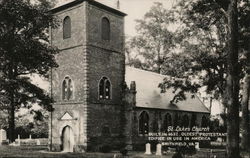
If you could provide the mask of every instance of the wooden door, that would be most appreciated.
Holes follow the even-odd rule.
[[[73,152],[74,141],[74,137],[73,132],[71,127],[67,126],[63,129],[63,140],[62,138],[63,142],[63,152]]]

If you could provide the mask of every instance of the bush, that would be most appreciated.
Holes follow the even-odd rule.
[[[123,156],[127,156],[128,150],[124,148],[120,150],[120,152]]]
[[[104,145],[100,147],[100,152],[107,153],[111,151],[111,147],[108,145]]]
[[[182,147],[180,148],[181,152],[185,154],[192,155],[196,154],[196,150],[194,146],[189,146],[191,147]]]
[[[177,152],[171,157],[174,158],[183,158],[183,154],[182,156],[181,152],[177,151],[179,152]]]

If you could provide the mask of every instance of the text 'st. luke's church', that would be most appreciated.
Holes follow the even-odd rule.
[[[51,41],[52,45],[58,47],[61,52],[55,57],[60,67],[52,70],[51,82],[52,94],[55,101],[49,135],[52,146],[54,151],[83,152],[90,150],[97,150],[103,146],[108,145],[115,148],[120,148],[126,146],[131,148],[138,149],[146,143],[148,132],[166,131],[166,129],[169,125],[194,126],[205,126],[209,112],[198,98],[190,99],[184,101],[177,105],[170,104],[171,94],[167,93],[161,94],[157,84],[163,80],[164,76],[157,74],[129,67],[126,68],[126,77],[125,73],[124,36],[124,18],[125,14],[119,11],[92,0],[77,0],[53,9],[51,12],[61,20],[61,25],[55,29],[51,29]],[[126,87],[125,80],[130,83],[131,82],[130,88]]]

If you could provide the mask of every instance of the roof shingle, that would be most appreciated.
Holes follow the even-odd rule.
[[[194,112],[210,113],[208,109],[196,95],[194,96],[196,97],[192,98],[190,93],[186,93],[187,99],[183,101],[180,101],[174,105],[170,103],[171,99],[175,96],[174,95],[171,90],[166,90],[166,92],[165,93],[161,93],[161,89],[158,87],[159,83],[163,82],[163,80],[166,76],[158,74],[153,72],[142,70],[127,66],[126,69],[126,75],[125,79],[127,84],[130,84],[131,80],[136,82],[136,88],[137,92],[136,97],[136,107],[153,108],[175,110]]]

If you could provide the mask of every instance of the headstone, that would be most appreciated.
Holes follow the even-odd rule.
[[[1,129],[0,132],[0,143],[1,145],[7,141],[7,137],[6,132],[4,129]]]
[[[20,136],[18,133],[18,144],[16,145],[20,146],[21,143]]]
[[[151,151],[151,145],[152,144],[148,143],[146,145],[146,150],[145,154],[149,155],[152,154]]]
[[[41,140],[37,139],[37,145],[41,145],[40,141]]]
[[[29,139],[32,139],[32,137],[33,136],[29,135]]]
[[[2,141],[6,141],[7,137],[6,136],[6,131],[3,129],[1,129],[0,132],[0,137],[1,135],[0,140]]]
[[[200,150],[199,146],[199,142],[195,142],[195,148],[196,150]]]
[[[121,155],[123,154],[118,153],[114,154],[114,157],[112,158],[123,158],[125,156]]]
[[[218,139],[217,137],[217,142],[221,142],[219,143],[223,142],[223,139],[219,137]]]
[[[157,155],[161,156],[162,154],[162,145],[161,144],[157,144],[156,149],[156,155]]]

